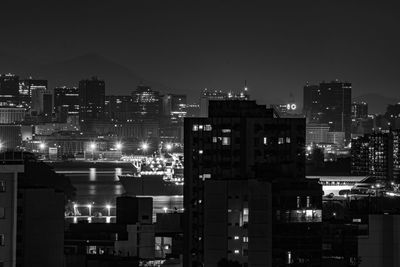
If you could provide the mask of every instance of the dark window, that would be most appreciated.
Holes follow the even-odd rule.
[[[0,207],[0,219],[4,219],[5,217],[5,208],[4,207]]]
[[[5,192],[6,188],[6,185],[5,181],[1,180],[0,181],[0,192]]]
[[[0,246],[5,246],[5,238],[4,234],[0,234]]]

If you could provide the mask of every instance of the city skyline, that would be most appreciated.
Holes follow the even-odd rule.
[[[352,82],[355,96],[378,92],[384,96],[395,97],[398,81],[395,61],[400,57],[397,48],[399,41],[395,33],[400,21],[396,16],[399,6],[394,2],[384,5],[377,5],[367,2],[356,2],[314,3],[310,1],[286,4],[276,3],[203,2],[193,5],[177,2],[161,3],[154,1],[144,3],[116,4],[105,9],[103,3],[93,4],[86,2],[75,5],[56,5],[48,1],[18,6],[7,2],[4,7],[8,12],[2,17],[4,34],[10,37],[0,44],[1,72],[25,73],[49,79],[51,87],[60,86],[54,78],[44,76],[56,67],[70,73],[68,66],[87,61],[82,66],[80,79],[97,74],[101,78],[109,82],[108,90],[116,94],[123,94],[134,88],[126,77],[122,83],[115,82],[114,73],[107,77],[93,70],[82,69],[89,67],[96,68],[96,62],[105,62],[126,73],[122,76],[136,76],[173,89],[174,93],[188,93],[189,99],[197,96],[197,91],[206,87],[226,90],[240,88],[246,79],[255,100],[268,104],[287,99],[292,92],[296,99],[301,99],[301,87],[308,81],[312,83],[337,79]],[[18,69],[28,61],[39,67],[34,70]],[[21,40],[17,46],[12,40]],[[69,76],[63,72],[60,76]]]
[[[398,68],[400,37],[400,2],[346,1],[258,1],[229,0],[199,1],[159,0],[106,2],[89,0],[67,2],[46,0],[13,2],[7,0],[1,5],[0,28],[2,39],[0,46],[0,267],[86,267],[90,266],[119,267],[289,267],[398,267],[400,260],[400,104]]]

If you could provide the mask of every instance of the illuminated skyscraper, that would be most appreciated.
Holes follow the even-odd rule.
[[[137,118],[150,119],[158,119],[160,115],[161,111],[161,105],[160,96],[159,92],[151,89],[151,87],[143,85],[139,85],[136,90],[132,92],[132,97],[134,109],[135,115],[136,113]]]
[[[54,110],[56,114],[59,121],[65,122],[67,119],[67,117],[79,117],[79,102],[80,104],[79,95],[79,89],[75,87],[59,87],[54,89]]]
[[[400,130],[393,130],[391,131],[380,131],[365,135],[352,140],[351,154],[352,158],[351,172],[355,175],[368,175],[382,181],[400,181]]]
[[[303,112],[306,116],[309,123],[313,123],[328,124],[330,127],[330,131],[335,132],[344,132],[347,143],[350,141],[351,127],[351,95],[352,88],[351,83],[334,81],[328,83],[323,82],[318,85],[311,85],[307,84],[304,88],[304,101]]]

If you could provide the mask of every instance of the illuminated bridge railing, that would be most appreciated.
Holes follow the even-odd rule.
[[[68,208],[65,213],[65,219],[67,222],[74,223],[82,222],[93,223],[114,223],[116,219],[115,212],[115,206],[109,205],[103,205],[83,204],[85,205],[79,204],[73,204],[73,206]]]

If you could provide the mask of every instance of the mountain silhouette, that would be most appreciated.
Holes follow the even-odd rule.
[[[34,75],[36,77],[44,77],[49,80],[49,84],[51,88],[64,85],[69,86],[77,86],[79,81],[83,79],[87,79],[96,76],[101,80],[105,80],[106,86],[106,94],[130,94],[140,82],[153,87],[157,90],[161,90],[167,87],[152,81],[150,81],[136,74],[126,67],[102,56],[95,54],[86,54],[74,58],[43,65],[36,68]]]
[[[400,99],[391,97],[389,97],[374,93],[371,93],[363,95],[353,98],[353,101],[363,101],[367,103],[368,103],[368,107],[370,115],[371,114],[384,114],[386,111],[387,105],[392,104],[394,104],[400,102]]]

